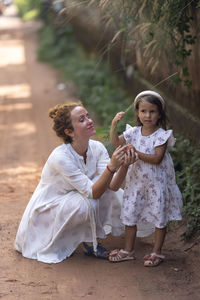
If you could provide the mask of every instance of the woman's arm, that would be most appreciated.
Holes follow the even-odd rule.
[[[126,151],[127,146],[121,147],[120,145],[114,152],[107,167],[96,182],[93,184],[92,189],[93,198],[96,199],[100,198],[102,195],[109,187],[115,172],[124,162],[125,151]]]
[[[147,154],[140,152],[136,150],[134,151],[138,154],[138,158],[145,162],[152,164],[160,164],[163,158],[167,147],[167,143],[164,144],[160,146],[155,147],[155,154]]]
[[[125,113],[123,112],[119,112],[119,114],[118,112],[114,118],[113,118],[110,129],[110,142],[113,146],[117,146],[125,144],[126,142],[123,135],[118,136],[117,129],[117,125],[120,120],[124,117]]]
[[[119,169],[115,176],[113,178],[110,184],[109,188],[114,191],[117,191],[121,186],[124,181],[125,178],[128,170],[129,165],[133,164],[138,158],[135,153],[132,145],[127,145],[128,147],[127,151],[125,154],[125,159],[123,164]]]
[[[57,151],[51,159],[53,167],[60,175],[64,179],[65,179],[67,183],[85,197],[89,197],[95,199],[99,199],[102,195],[109,187],[111,181],[116,170],[124,163],[125,157],[125,153],[128,146],[119,146],[114,152],[109,162],[106,156],[106,160],[108,163],[108,168],[105,168],[106,164],[103,165],[105,169],[101,175],[95,183],[90,180],[87,175],[82,172],[78,166],[76,159],[72,156],[70,156],[70,151],[69,154],[66,160],[66,153],[61,153],[57,154]]]

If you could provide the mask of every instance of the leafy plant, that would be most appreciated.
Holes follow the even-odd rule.
[[[118,42],[121,47],[121,59],[124,64],[124,69],[126,66],[126,61],[132,59],[135,64],[133,52],[134,54],[136,49],[140,49],[140,54],[143,58],[143,62],[152,73],[156,70],[161,62],[165,58],[177,67],[177,76],[173,79],[176,84],[182,82],[188,89],[192,84],[188,68],[189,58],[191,56],[193,45],[196,41],[196,33],[192,31],[192,26],[196,10],[200,8],[199,0],[166,0],[162,1],[136,0],[94,0],[82,1],[72,0],[66,2],[66,7],[68,11],[72,11],[78,7],[85,7],[92,19],[92,11],[96,9],[96,15],[100,18],[100,22],[104,24],[104,28],[112,28],[113,36],[108,44],[107,51],[109,52],[112,47]]]
[[[178,137],[176,147],[171,150],[171,154],[172,154],[175,166],[177,178],[177,182],[182,192],[184,204],[184,214],[187,220],[187,229],[184,235],[186,239],[190,238],[191,236],[200,231],[200,183],[199,179],[200,165],[200,149],[195,149],[191,144],[189,140],[182,137]]]
[[[41,1],[42,0],[33,0],[35,1],[27,0],[15,0],[14,2],[16,5],[18,9],[20,17],[22,17],[22,19],[27,20],[33,19],[39,16],[40,15]]]

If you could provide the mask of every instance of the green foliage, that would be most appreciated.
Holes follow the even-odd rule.
[[[108,127],[110,124],[112,119],[117,112],[125,109],[130,104],[130,100],[127,97],[127,95],[120,85],[119,80],[115,77],[113,75],[108,65],[104,62],[99,60],[91,55],[92,56],[86,58],[84,51],[79,47],[77,47],[73,38],[72,29],[68,26],[64,28],[60,28],[55,31],[52,26],[46,26],[41,32],[41,44],[38,55],[40,59],[48,61],[56,67],[62,70],[64,78],[73,80],[76,84],[78,88],[78,96],[88,108],[95,109],[99,122],[103,121],[104,127]]]
[[[76,84],[80,99],[92,112],[95,111],[98,121],[104,126],[97,128],[97,134],[99,139],[103,140],[110,154],[114,148],[110,145],[108,137],[109,135],[109,127],[112,119],[118,111],[127,111],[125,119],[120,124],[118,128],[119,133],[123,132],[126,123],[131,124],[134,116],[132,106],[128,110],[127,108],[130,104],[130,100],[128,100],[126,93],[120,85],[118,79],[114,76],[106,63],[99,61],[94,56],[86,57],[82,49],[78,46],[73,37],[73,32],[71,27],[67,26],[62,28],[56,29],[50,26],[46,26],[41,30],[40,43],[40,48],[38,54],[40,59],[47,61],[57,68],[61,70],[67,80],[73,80]],[[177,176],[177,182],[183,195],[184,205],[184,214],[187,221],[187,229],[185,233],[185,238],[189,238],[197,232],[200,232],[200,185],[199,181],[200,167],[200,150],[194,148],[189,141],[182,137],[178,137],[175,148],[170,149],[173,159]]]
[[[189,78],[189,74],[187,66],[185,64],[186,59],[191,55],[192,50],[191,45],[195,44],[196,36],[191,33],[191,26],[193,19],[191,13],[197,6],[197,1],[181,0],[171,1],[164,2],[164,4],[159,1],[154,2],[154,8],[152,17],[153,19],[152,23],[154,30],[157,26],[162,24],[166,28],[166,32],[169,37],[173,47],[172,55],[174,55],[174,60],[175,64],[179,67],[179,78],[184,81],[185,86],[189,87],[193,84]]]
[[[15,0],[14,2],[16,5],[18,9],[20,17],[22,17],[22,19],[27,20],[33,19],[39,16],[40,12],[41,2],[41,0],[33,0],[35,1],[29,0]]]
[[[171,153],[174,161],[176,172],[177,178],[177,182],[182,192],[184,204],[184,214],[187,219],[187,229],[184,235],[186,239],[190,238],[191,236],[200,231],[200,182],[199,178],[200,170],[200,149],[197,149],[192,146],[189,140],[179,136],[176,143],[176,147],[171,150]]]
[[[181,82],[189,88],[192,84],[188,70],[188,58],[192,52],[192,47],[196,40],[196,36],[192,29],[192,22],[193,24],[195,10],[200,9],[199,0],[168,0],[160,1],[156,0],[152,1],[146,0],[120,0],[100,1],[101,0],[95,2],[97,7],[103,11],[102,15],[104,15],[103,19],[107,20],[107,24],[111,24],[116,31],[113,40],[121,39],[121,44],[124,49],[123,53],[125,61],[126,54],[131,52],[134,47],[140,48],[143,58],[147,58],[147,66],[152,68],[151,69],[152,74],[159,65],[162,59],[166,56],[168,60],[177,66],[178,74],[174,82],[177,84]],[[94,5],[94,1],[90,0],[91,5]]]
[[[157,69],[162,60],[166,57],[172,64],[177,66],[178,74],[172,78],[175,84],[183,82],[186,87],[190,88],[192,83],[188,69],[188,59],[191,55],[193,45],[196,41],[196,36],[191,30],[193,21],[194,13],[200,7],[199,0],[168,0],[160,1],[156,0],[152,1],[146,0],[95,0],[88,0],[86,1],[78,0],[63,1],[63,3],[68,11],[72,10],[72,16],[78,7],[88,7],[87,9],[92,11],[94,8],[101,14],[101,18],[106,27],[111,26],[113,31],[115,32],[114,36],[108,45],[108,54],[110,49],[119,39],[122,46],[121,51],[122,59],[126,65],[126,58],[135,48],[139,48],[144,59],[144,63],[150,69],[152,73]],[[47,13],[41,3],[41,0],[15,0],[21,16],[26,20],[40,16],[45,21],[47,21]]]
[[[32,10],[28,12],[25,14],[24,13],[23,20],[25,21],[32,20],[38,18],[39,14],[40,14],[38,9],[32,9]]]

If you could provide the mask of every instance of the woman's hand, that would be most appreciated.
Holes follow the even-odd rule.
[[[113,153],[108,166],[109,166],[109,169],[114,172],[115,171],[124,163],[125,158],[126,148],[128,146],[120,146],[118,147],[117,147],[115,151]]]
[[[125,146],[121,148],[123,150],[124,154],[120,160],[122,163],[120,167],[115,176],[113,176],[112,180],[109,187],[110,187],[111,190],[116,191],[120,188],[123,183],[127,173],[129,165],[133,164],[137,159],[137,157],[133,146],[128,144],[128,145]],[[118,146],[117,150],[119,148]],[[119,151],[118,152],[119,154]]]

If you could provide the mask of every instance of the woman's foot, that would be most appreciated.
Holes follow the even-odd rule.
[[[135,258],[134,251],[129,252],[122,249],[121,250],[117,249],[116,249],[112,251],[111,251],[109,255],[109,261],[112,262],[120,262],[128,260],[134,260]]]
[[[83,242],[83,245],[86,251],[85,252],[84,251],[85,255],[90,256],[94,256],[98,258],[107,259],[108,259],[110,251],[109,251],[105,248],[99,243],[98,243],[97,247],[97,251],[95,254],[93,247],[94,246],[89,246],[87,243]]]
[[[160,254],[152,253],[151,254],[144,256],[144,266],[147,267],[152,267],[157,266],[162,262],[164,261],[165,256]]]

